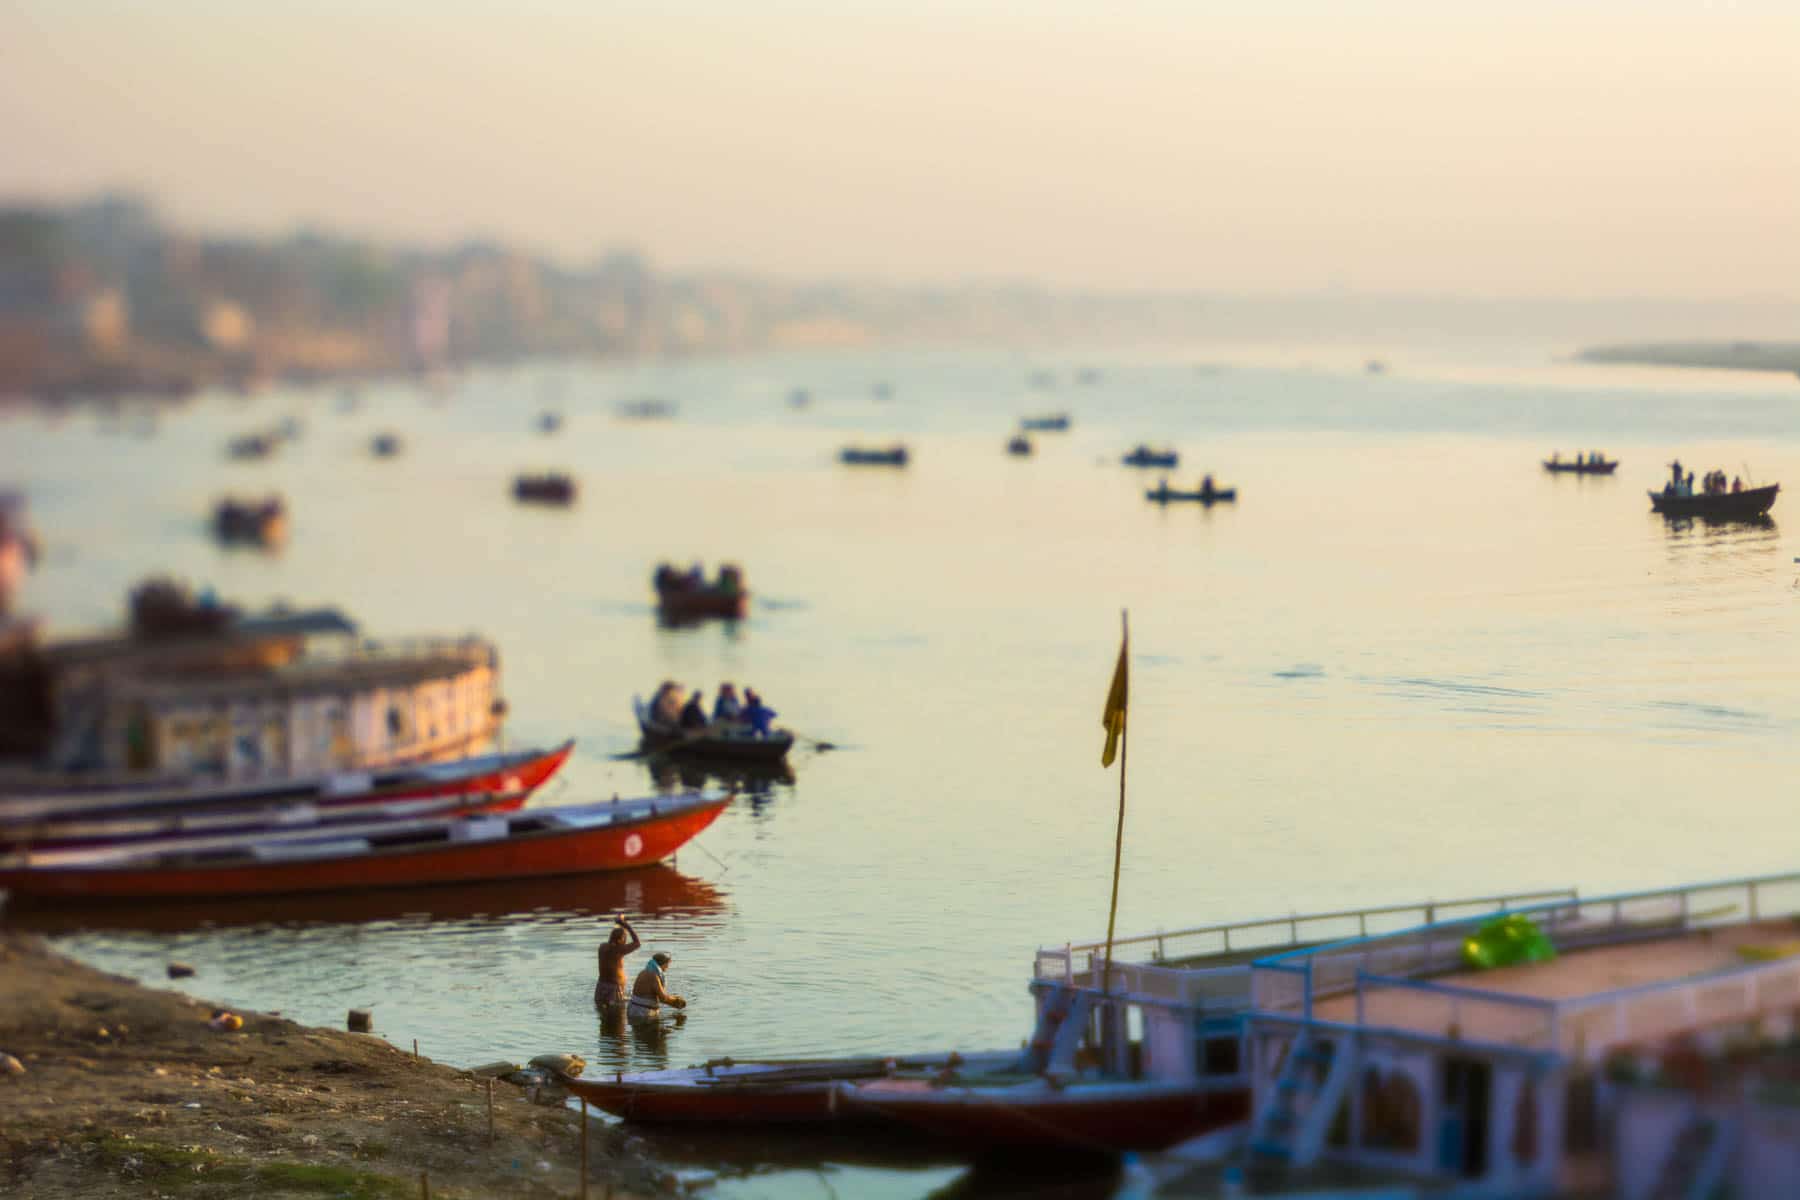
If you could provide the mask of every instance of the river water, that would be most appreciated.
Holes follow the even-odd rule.
[[[1396,353],[1384,374],[1331,349],[1059,356],[1006,352],[813,354],[622,366],[552,363],[473,373],[442,393],[371,384],[349,412],[335,389],[204,397],[151,423],[134,414],[0,417],[0,474],[25,488],[48,552],[22,600],[63,632],[115,623],[131,583],[170,571],[240,602],[341,606],[372,636],[480,631],[501,646],[511,746],[579,739],[554,802],[675,787],[634,760],[630,699],[667,677],[711,691],[722,678],[757,687],[795,730],[838,748],[797,752],[792,777],[747,790],[671,869],[581,881],[280,904],[232,902],[49,921],[77,957],[159,984],[168,958],[194,963],[196,995],[331,1025],[367,1005],[381,1035],[453,1064],[575,1050],[607,1070],[681,1065],[723,1055],[841,1054],[1013,1045],[1029,1031],[1027,980],[1035,947],[1104,933],[1119,773],[1100,769],[1100,711],[1128,607],[1133,652],[1121,933],[1320,908],[1574,885],[1589,893],[1793,868],[1788,807],[1800,761],[1800,602],[1787,496],[1768,525],[1671,525],[1648,511],[1669,460],[1800,485],[1800,391],[1791,379],[1561,365],[1535,347]],[[981,1193],[993,1182],[950,1161],[853,1165],[844,1152],[660,1142],[732,1195]],[[589,1002],[602,916],[627,910],[691,1003],[687,1020],[652,1039],[602,1028]],[[740,627],[659,628],[648,578],[662,560],[742,563],[755,600]],[[211,503],[228,492],[281,491],[294,514],[289,545],[274,555],[217,549],[204,530]],[[1178,445],[1185,486],[1207,470],[1241,499],[1208,511],[1144,503],[1158,476],[1115,465],[1141,439]],[[583,490],[570,511],[518,507],[508,493],[518,470],[569,469]],[[305,432],[265,463],[227,462],[225,439],[293,415]],[[1018,416],[1062,409],[1075,421],[1022,460],[1001,451]],[[914,450],[906,471],[837,466],[840,445],[901,438]],[[1606,480],[1547,476],[1538,459],[1599,446],[1624,461]],[[652,397],[678,406],[672,421],[624,421],[616,406]],[[405,438],[396,460],[366,452],[379,429]],[[567,414],[560,435],[534,431],[542,409]]]

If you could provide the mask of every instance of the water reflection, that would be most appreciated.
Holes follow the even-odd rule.
[[[364,893],[335,893],[146,903],[142,901],[74,904],[61,900],[40,905],[18,897],[0,915],[6,926],[43,933],[108,932],[178,932],[203,929],[263,926],[284,927],[375,923],[556,924],[619,912],[688,916],[725,913],[726,894],[714,885],[661,865],[630,872],[467,885],[372,890]]]
[[[708,762],[659,756],[651,756],[643,760],[654,788],[661,793],[678,793],[715,787],[747,797],[756,812],[775,796],[777,785],[791,787],[797,782],[793,769],[785,762],[778,764],[741,764]]]
[[[1698,534],[1706,535],[1706,540],[1774,541],[1778,538],[1778,528],[1771,514],[1764,513],[1754,516],[1739,517],[1719,516],[1684,516],[1661,514],[1666,533],[1674,540]]]

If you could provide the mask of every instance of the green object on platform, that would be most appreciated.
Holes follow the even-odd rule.
[[[1530,917],[1523,914],[1512,914],[1489,921],[1463,942],[1463,958],[1466,965],[1476,969],[1487,969],[1527,963],[1548,961],[1556,957],[1555,947]]]

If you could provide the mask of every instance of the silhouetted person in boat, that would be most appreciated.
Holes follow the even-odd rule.
[[[653,1020],[660,1015],[661,1005],[666,1004],[678,1009],[685,1009],[684,997],[667,992],[665,982],[665,973],[673,958],[666,952],[658,952],[638,975],[633,986],[628,1005],[628,1017],[633,1021]]]
[[[627,1000],[626,956],[640,948],[641,940],[623,916],[618,915],[608,940],[598,948],[598,978],[594,993],[594,1001],[597,1007],[622,1006]]]
[[[1205,498],[1209,498],[1213,496],[1215,492],[1213,477],[1209,474],[1203,477],[1200,489],[1200,494]]]
[[[769,738],[771,722],[778,714],[764,703],[761,697],[754,689],[745,688],[746,703],[740,718],[747,723],[753,736],[761,738]]]
[[[1671,483],[1671,491],[1678,491],[1683,477],[1682,467],[1680,462],[1677,458],[1671,465],[1672,474]]]
[[[733,684],[727,682],[721,684],[713,707],[712,718],[713,722],[735,722],[740,718],[743,707]]]
[[[680,687],[672,681],[666,681],[660,685],[651,702],[651,714],[654,721],[667,726],[678,725],[682,709],[682,699]]]
[[[1741,477],[1734,477],[1731,486],[1731,490],[1734,494],[1743,492],[1743,486]]]
[[[703,692],[696,689],[689,697],[686,704],[681,710],[679,716],[679,726],[684,730],[692,730],[703,729],[708,723],[703,703]]]

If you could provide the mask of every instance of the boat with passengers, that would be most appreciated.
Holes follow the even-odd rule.
[[[1607,460],[1601,452],[1579,452],[1573,460],[1563,460],[1558,452],[1553,452],[1551,458],[1542,461],[1545,471],[1555,474],[1612,475],[1619,465],[1619,460]]]
[[[1109,970],[1105,941],[1069,943],[1037,951],[1029,987],[1035,1002],[1034,1031],[1019,1050],[791,1060],[717,1059],[688,1068],[567,1078],[564,1085],[591,1103],[627,1120],[652,1123],[877,1126],[938,1141],[1080,1153],[1156,1149],[1248,1119],[1250,1082],[1243,1016],[1251,1004],[1251,966],[1259,955],[1317,945],[1361,931],[1440,923],[1491,910],[1575,898],[1571,890],[1274,917],[1114,939]]]
[[[1238,1015],[1253,1113],[1242,1126],[1176,1148],[1143,1168],[1140,1194],[1189,1194],[1231,1182],[1274,1191],[1330,1177],[1337,1185],[1384,1187],[1383,1195],[1626,1196],[1790,1195],[1800,1191],[1800,1112],[1771,1113],[1750,1102],[1758,1073],[1770,1084],[1800,1074],[1791,1045],[1800,1027],[1800,873],[1696,884],[1593,898],[1570,895],[1527,906],[1258,955],[1249,966],[1249,1002]],[[1126,990],[1147,1001],[1157,994],[1140,984]],[[1509,942],[1530,953],[1496,953]]]
[[[1653,511],[1670,518],[1697,517],[1707,521],[1764,520],[1779,494],[1779,484],[1745,487],[1741,478],[1728,478],[1728,472],[1721,470],[1708,471],[1696,489],[1694,472],[1684,474],[1680,460],[1670,462],[1671,476],[1661,490],[1649,492]]]

